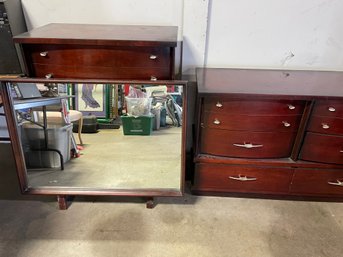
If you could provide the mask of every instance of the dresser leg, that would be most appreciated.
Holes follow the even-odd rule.
[[[60,210],[66,210],[68,208],[67,201],[67,196],[63,195],[57,195],[58,206]]]
[[[155,208],[154,207],[154,198],[152,197],[148,197],[147,200],[146,204],[146,208],[151,209]]]

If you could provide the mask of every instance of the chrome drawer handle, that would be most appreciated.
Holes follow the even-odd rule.
[[[296,107],[293,105],[289,104],[288,107],[290,110],[294,110]]]
[[[331,185],[338,186],[342,186],[343,188],[343,182],[337,179],[337,182],[333,182],[329,181],[328,184]]]
[[[331,112],[335,112],[337,110],[333,107],[329,107],[328,110]]]
[[[158,59],[157,58],[157,56],[155,55],[150,55],[149,59],[150,58],[152,60]]]
[[[323,129],[328,129],[331,127],[328,125],[329,124],[323,123],[321,124]]]
[[[233,144],[234,146],[239,147],[250,149],[253,148],[259,148],[264,146],[260,144],[257,145],[254,145],[250,143],[245,143],[243,144]]]
[[[223,105],[219,102],[217,102],[216,105],[216,107],[221,108]]]
[[[217,125],[218,125],[222,123],[217,119],[216,119],[212,122]]]
[[[343,150],[340,150],[340,153],[343,153]]]
[[[42,52],[40,52],[40,56],[43,57],[44,57],[48,56],[48,52],[46,51]]]
[[[45,76],[46,79],[49,79],[53,77],[53,74],[51,73],[47,74]]]
[[[282,121],[282,122],[285,127],[290,127],[292,125],[286,121]]]
[[[150,80],[153,81],[157,81],[157,77],[153,76],[151,76]]]
[[[247,176],[243,176],[239,175],[238,177],[230,176],[229,175],[229,179],[241,181],[255,181],[258,179],[253,177],[248,178]]]

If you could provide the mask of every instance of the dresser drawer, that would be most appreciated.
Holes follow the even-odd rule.
[[[116,67],[170,67],[170,48],[166,47],[123,47],[76,45],[33,45],[29,44],[23,46],[27,57],[31,58],[32,63],[43,64],[55,64],[70,66],[93,66]]]
[[[343,101],[333,100],[320,100],[315,103],[312,115],[320,116],[337,117],[343,118]]]
[[[147,67],[143,68],[123,68],[119,67],[89,66],[83,66],[81,69],[78,65],[73,66],[59,65],[52,65],[33,64],[32,67],[33,68],[31,76],[38,77],[44,77],[48,74],[52,74],[52,78],[82,78],[103,79],[128,79],[149,80],[153,77],[159,80],[166,80],[171,78],[170,69],[168,68],[151,68]]]
[[[343,164],[343,136],[337,136],[325,135],[314,133],[307,132],[306,136],[301,150],[300,159],[308,161],[339,164]]]
[[[288,115],[272,116],[262,115],[258,116],[242,115],[228,115],[224,113],[210,112],[204,112],[202,120],[201,126],[211,128],[232,130],[247,131],[279,131],[290,132],[297,131],[302,115]]]
[[[206,128],[201,129],[201,141],[200,152],[204,154],[208,154],[220,156],[247,158],[280,158],[289,157],[291,153],[293,144],[296,134],[297,133],[277,132],[241,132]]]
[[[214,164],[200,163],[195,165],[195,173],[193,190],[215,191],[226,192],[254,192],[269,193],[288,192],[293,173],[293,169],[281,168],[265,168],[251,167],[234,165]]]
[[[343,171],[323,170],[312,170],[300,169],[295,171],[295,173],[290,189],[290,193],[308,194],[321,195],[343,195]]]
[[[305,103],[304,101],[278,100],[256,100],[238,99],[209,97],[205,97],[204,100],[203,111],[212,112],[218,112],[228,114],[234,114],[257,115],[291,115],[302,114],[304,107]]]
[[[313,132],[325,134],[332,134],[343,135],[343,119],[341,118],[322,116],[312,116],[311,121],[310,119],[309,125],[307,130],[311,132]]]

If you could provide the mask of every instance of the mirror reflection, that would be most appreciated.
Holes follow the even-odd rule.
[[[17,120],[18,130],[26,163],[28,186],[33,188],[52,187],[71,187],[101,189],[180,189],[181,179],[181,158],[183,86],[176,85],[94,84],[87,84],[51,83],[47,84],[25,83],[11,83],[10,88]]]

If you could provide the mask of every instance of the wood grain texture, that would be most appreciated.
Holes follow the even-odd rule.
[[[177,26],[148,26],[126,25],[113,25],[79,24],[55,23],[51,23],[14,37],[14,42],[18,43],[39,44],[72,44],[95,45],[129,46],[163,46],[176,47],[177,37]]]
[[[343,170],[329,170],[307,169],[297,169],[295,173],[290,190],[291,193],[309,194],[320,195],[339,195],[343,196],[343,186],[339,186],[339,181],[343,182]]]
[[[331,135],[343,135],[343,118],[330,117],[324,116],[312,116],[309,123],[307,131],[312,132]]]
[[[343,164],[343,136],[333,136],[307,132],[300,155],[300,159],[310,161],[328,163],[339,164]]]
[[[329,96],[336,97],[343,97],[343,85],[342,87],[343,76],[343,72],[317,71],[301,71],[279,70],[247,69],[235,69],[213,68],[197,68],[197,80],[199,93],[225,93],[236,94],[263,95],[286,96],[302,96],[325,97]]]
[[[250,131],[254,132],[259,131],[274,131],[289,132],[293,132],[297,131],[300,123],[301,115],[277,115],[273,116],[263,115],[256,116],[248,115],[234,115],[219,113],[208,112],[204,112],[202,119],[202,126],[206,128],[223,129],[229,130],[244,131]]]
[[[208,96],[204,97],[204,104],[203,111],[225,113],[226,115],[233,114],[256,115],[293,115],[302,114],[304,107],[305,103],[304,101],[290,100],[277,100],[279,99],[266,100],[260,99],[256,100],[252,97],[249,99],[236,98],[232,97],[227,97],[227,95],[223,95],[220,97],[216,97]],[[216,106],[219,104],[221,107]]]
[[[289,185],[292,179],[293,169],[273,168],[262,168],[247,166],[241,166],[217,164],[206,164],[202,163],[195,166],[195,176],[193,189],[197,190],[231,192],[289,192]],[[256,179],[254,180],[241,181],[234,178],[241,178],[243,177],[247,177],[247,179]]]
[[[290,156],[296,134],[295,133],[279,132],[259,132],[233,131],[203,128],[201,131],[201,140],[200,152],[204,154],[208,154],[220,156],[248,158],[284,158]],[[242,145],[245,144],[261,145],[261,147],[251,148],[246,148],[233,145],[238,144]]]

